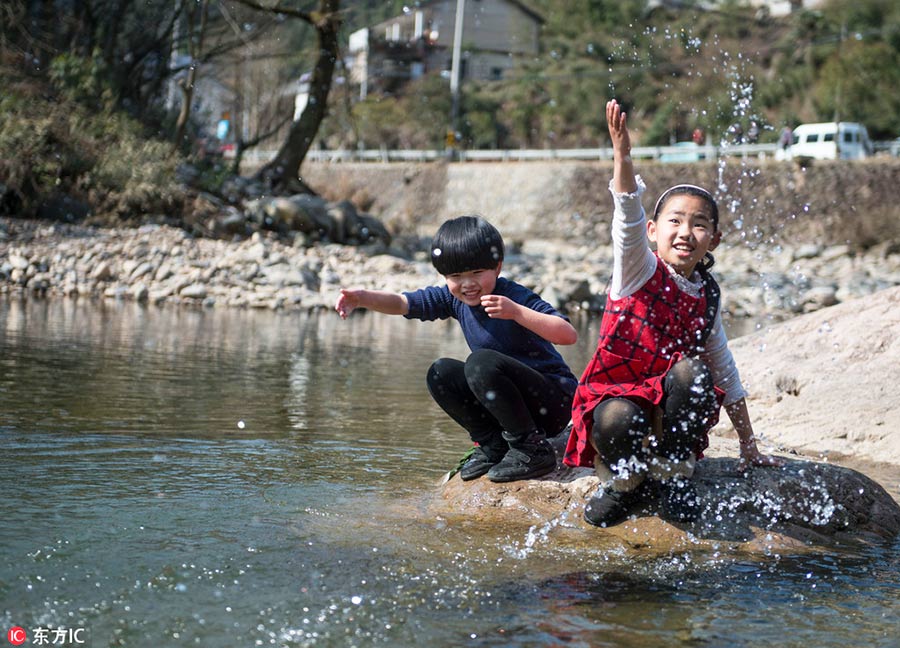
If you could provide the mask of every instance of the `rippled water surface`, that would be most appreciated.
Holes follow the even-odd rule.
[[[0,512],[0,620],[8,626],[85,628],[91,646],[560,646],[899,646],[900,544],[826,555],[740,559],[691,555],[628,562],[604,550],[576,552],[553,545],[553,531],[536,536],[526,526],[493,528],[449,524],[429,513],[428,504],[440,477],[468,447],[463,434],[430,402],[422,376],[438,355],[465,355],[465,345],[453,323],[422,324],[371,314],[340,321],[336,316],[237,311],[196,311],[57,301],[53,302],[0,302]],[[597,331],[586,329],[578,346],[564,351],[577,374],[587,361]],[[898,483],[884,484],[897,496]]]

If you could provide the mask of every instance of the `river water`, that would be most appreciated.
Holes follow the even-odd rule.
[[[554,546],[552,530],[536,539],[526,525],[489,528],[453,525],[428,512],[440,478],[468,446],[464,435],[430,401],[422,377],[438,355],[465,356],[465,344],[453,322],[425,324],[366,313],[341,322],[336,315],[166,308],[58,300],[0,303],[0,549],[0,623],[24,628],[33,641],[45,631],[77,630],[87,646],[664,646],[900,646],[900,544],[824,554],[756,558],[684,555],[629,561],[607,550],[575,551]],[[595,323],[588,323],[577,346],[563,351],[578,374],[596,341]]]

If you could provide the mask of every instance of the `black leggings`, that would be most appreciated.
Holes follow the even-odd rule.
[[[609,468],[621,460],[634,456],[641,460],[646,459],[648,453],[677,460],[686,459],[695,449],[717,407],[711,372],[703,362],[695,358],[685,358],[676,363],[663,380],[664,397],[660,405],[662,409],[662,438],[652,437],[652,424],[649,412],[640,403],[624,398],[611,398],[600,403],[593,412],[592,442],[600,457]],[[649,447],[644,450],[643,441],[649,435]]]
[[[525,436],[537,429],[550,436],[556,435],[570,420],[573,395],[568,381],[545,375],[510,357],[493,350],[481,349],[472,353],[464,363],[456,359],[442,358],[433,363],[427,374],[428,388],[435,401],[453,420],[466,429],[474,442],[487,445],[500,442],[502,430],[515,437]]]

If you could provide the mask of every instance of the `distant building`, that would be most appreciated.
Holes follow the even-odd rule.
[[[814,9],[824,4],[826,0],[747,0],[748,4],[753,7],[766,10],[768,14],[774,17],[782,17],[803,9]]]
[[[361,98],[374,90],[389,92],[427,73],[449,71],[451,67],[457,0],[429,0],[397,17],[350,34],[350,81],[359,86]],[[545,19],[518,0],[466,0],[462,41],[461,79],[500,80],[523,59],[539,54],[539,34]]]

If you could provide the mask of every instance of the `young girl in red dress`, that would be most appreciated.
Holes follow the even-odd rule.
[[[691,480],[696,460],[708,444],[707,431],[718,422],[719,408],[723,403],[739,437],[743,464],[778,465],[780,460],[759,453],[746,407],[745,393],[723,329],[719,306],[719,287],[708,271],[713,262],[710,253],[720,242],[717,204],[709,191],[693,185],[677,185],[663,192],[655,206],[651,219],[647,220],[640,200],[646,185],[634,174],[626,115],[614,99],[607,104],[606,117],[614,151],[614,175],[609,187],[614,199],[612,238],[614,250],[613,272],[597,348],[578,385],[573,406],[573,425],[563,462],[572,466],[595,466],[603,484],[586,506],[584,517],[590,523],[602,527],[623,521],[634,504],[659,492],[664,516],[684,523],[697,519],[701,505]],[[655,254],[649,243],[656,243]]]

